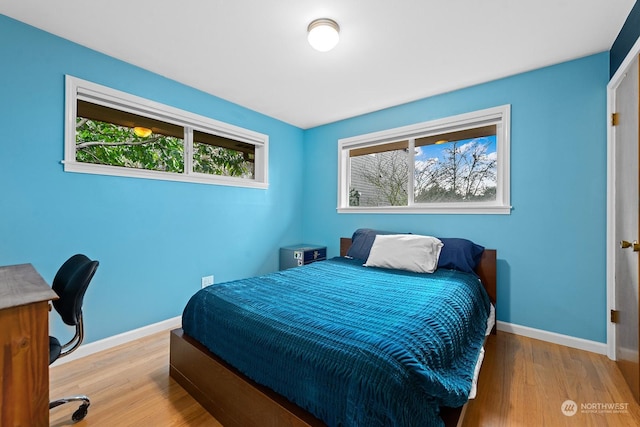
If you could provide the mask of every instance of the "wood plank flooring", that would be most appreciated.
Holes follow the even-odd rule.
[[[491,336],[487,344],[487,353],[479,381],[478,397],[468,405],[462,427],[493,426],[525,427],[534,426],[640,426],[640,409],[614,363],[604,356],[573,349],[498,331],[497,336]],[[70,417],[78,405],[68,404],[51,410],[51,426],[148,426],[153,427],[204,426],[221,427],[219,423],[168,376],[169,332],[164,332],[51,369],[51,397],[55,398],[77,394],[88,394],[92,402],[88,415],[83,421],[73,424]],[[572,416],[565,416],[561,409],[566,400],[574,400],[576,413]],[[618,410],[606,408],[617,403]]]
[[[477,398],[468,403],[462,427],[486,426],[580,426],[617,427],[640,425],[640,410],[615,363],[604,356],[498,331],[497,336],[490,336],[486,348],[487,356],[484,361],[479,380]],[[568,400],[575,402],[575,414],[571,416],[564,415],[562,411],[563,403]],[[608,409],[612,405],[618,408],[618,413]]]
[[[169,331],[160,333],[55,367],[50,369],[50,399],[54,399],[81,394],[87,394],[92,401],[85,419],[77,423],[71,422],[71,415],[79,405],[69,403],[53,409],[50,413],[50,426],[57,427],[73,425],[77,427],[92,426],[119,427],[128,426],[154,427],[205,426],[220,427],[222,426],[173,380],[169,378]]]

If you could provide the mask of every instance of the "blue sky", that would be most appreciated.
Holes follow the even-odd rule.
[[[416,162],[420,162],[435,158],[442,160],[443,158],[443,150],[451,147],[454,141],[442,144],[434,144],[417,147],[415,158]],[[487,155],[489,155],[496,152],[496,135],[490,135],[492,136],[463,140],[459,141],[459,147],[475,140],[484,144],[489,144],[487,148]]]

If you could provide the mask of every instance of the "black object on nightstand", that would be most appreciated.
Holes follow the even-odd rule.
[[[300,266],[312,263],[318,261],[326,260],[326,246],[322,246],[307,244],[300,244],[280,248],[280,270],[288,269],[288,268]]]

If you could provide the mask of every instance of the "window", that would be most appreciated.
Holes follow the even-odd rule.
[[[72,77],[67,76],[65,155],[64,166],[66,171],[228,185],[263,188],[267,188],[268,137],[264,135],[98,85]]]
[[[510,213],[509,170],[509,139],[510,105],[489,109],[385,131],[339,140],[339,179],[338,211],[342,213],[356,212],[393,213],[412,212],[421,213]]]

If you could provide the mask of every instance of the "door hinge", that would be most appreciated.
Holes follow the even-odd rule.
[[[612,113],[611,118],[611,125],[613,126],[617,126],[619,123],[619,113]]]
[[[619,323],[619,312],[620,311],[611,309],[610,312],[610,322],[613,323]]]

